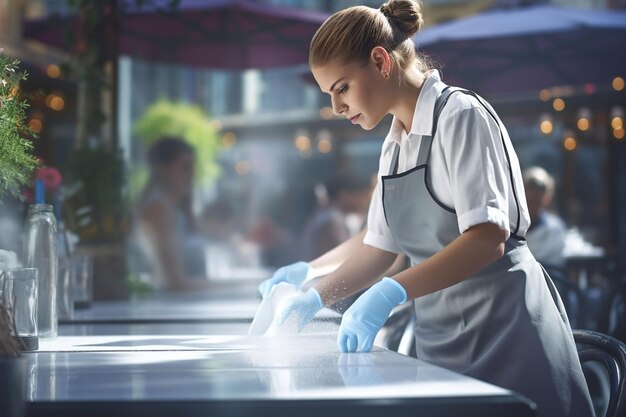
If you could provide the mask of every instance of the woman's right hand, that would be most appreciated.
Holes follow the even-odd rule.
[[[285,300],[284,304],[280,306],[279,310],[274,318],[273,325],[280,333],[300,333],[303,329],[324,306],[323,302],[317,290],[312,287],[304,293],[294,296],[289,299]]]
[[[259,285],[258,289],[264,299],[270,294],[272,287],[281,282],[286,282],[295,285],[298,289],[306,279],[312,266],[306,262],[297,262],[292,264],[279,268],[272,277],[264,281]]]

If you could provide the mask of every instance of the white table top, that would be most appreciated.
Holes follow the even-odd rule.
[[[222,417],[263,416],[279,417],[338,416],[378,417],[390,413],[394,416],[490,416],[525,417],[535,415],[528,401],[509,391],[378,347],[368,354],[342,354],[338,351],[336,338],[339,315],[327,309],[299,335],[285,335],[274,338],[245,336],[259,303],[252,292],[240,288],[221,292],[182,294],[161,294],[138,300],[96,302],[90,309],[77,311],[76,319],[59,327],[60,336],[53,340],[40,339],[40,351],[23,355],[28,369],[28,417],[65,417],[133,417],[137,416],[170,417],[218,415]]]
[[[532,415],[527,403],[507,390],[377,347],[369,354],[342,354],[338,351],[334,331],[270,338],[229,335],[189,336],[108,336],[60,337],[53,341],[42,341],[42,350],[24,355],[31,378],[28,391],[30,416],[75,415],[86,412],[85,404],[98,405],[96,415],[140,415],[165,413],[164,403],[191,414],[206,415],[207,411],[217,407],[226,414],[241,415],[242,408],[254,403],[255,415],[280,415],[295,402],[312,401],[322,414],[335,409],[336,400],[348,405],[350,410],[366,410],[377,401],[414,414],[423,406],[426,414],[433,406],[438,410],[471,411],[473,406],[481,410],[478,415]]]

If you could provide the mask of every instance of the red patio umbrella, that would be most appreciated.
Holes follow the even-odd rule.
[[[261,68],[288,66],[307,62],[310,39],[328,15],[305,10],[265,5],[243,0],[182,0],[174,7],[168,5],[172,1],[161,0],[146,2],[140,7],[133,1],[126,0],[117,2],[115,22],[117,41],[115,47],[119,55],[127,55],[151,61],[160,61],[192,66],[228,69]],[[51,45],[64,48],[64,26],[75,24],[77,19],[72,16],[57,16],[24,23],[24,38],[35,39]]]

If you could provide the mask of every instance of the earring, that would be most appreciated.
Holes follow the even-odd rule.
[[[389,73],[385,71],[386,72],[382,72],[381,74],[384,80],[388,80],[390,78],[390,74]]]

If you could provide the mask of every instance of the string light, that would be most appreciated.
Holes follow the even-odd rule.
[[[574,151],[577,147],[577,143],[576,139],[572,136],[567,136],[569,137],[564,138],[563,145],[566,150],[570,152]]]
[[[30,119],[28,123],[28,127],[34,132],[36,133],[40,133],[42,128],[42,121],[38,119],[32,118],[34,119]]]
[[[552,133],[554,128],[551,116],[548,114],[543,114],[540,119],[540,131],[544,134],[548,135]]]
[[[40,112],[35,110],[31,113],[31,117],[29,121],[28,122],[28,127],[35,133],[40,133],[42,129],[43,123],[43,114]]]
[[[547,89],[542,89],[539,93],[539,99],[545,102],[549,101],[551,98],[551,94],[549,90]]]
[[[50,108],[56,111],[59,111],[63,109],[65,104],[62,95],[59,93],[52,93],[48,95],[47,95],[45,99],[45,104]]]
[[[333,147],[331,139],[331,135],[330,131],[326,130],[321,130],[318,134],[317,140],[318,138],[317,148],[320,153],[326,154],[331,152]]]
[[[616,106],[611,109],[611,127],[615,130],[621,129],[623,128],[623,124],[624,112],[622,108],[618,106]]]
[[[60,96],[54,96],[51,101],[50,106],[53,110],[58,111],[62,110],[64,107],[64,99]]]
[[[294,140],[294,146],[301,152],[303,152],[310,151],[311,145],[311,141],[307,133],[303,130],[299,130],[299,133],[298,131]]]
[[[621,91],[624,89],[625,83],[624,79],[622,77],[618,76],[613,79],[612,84],[613,89],[617,91]]]
[[[564,110],[565,108],[565,103],[563,99],[559,98],[558,98],[553,101],[553,106],[554,110],[559,111],[559,112]]]
[[[578,129],[582,131],[586,131],[589,130],[591,124],[590,121],[591,117],[591,113],[589,109],[584,107],[579,110],[578,114],[577,125]]]
[[[60,69],[59,65],[51,64],[47,66],[46,70],[46,74],[51,78],[55,79],[59,77],[60,75]]]
[[[623,126],[622,128],[616,129],[613,130],[613,134],[616,139],[620,140],[624,139],[625,133]]]

